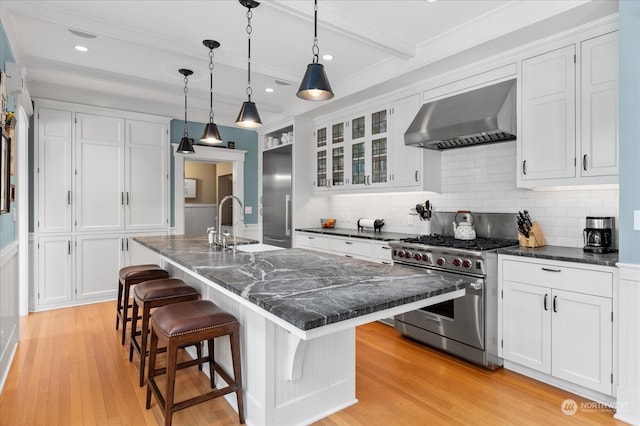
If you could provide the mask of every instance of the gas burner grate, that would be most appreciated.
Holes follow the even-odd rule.
[[[509,239],[480,237],[472,240],[464,240],[456,239],[452,236],[442,235],[421,235],[414,238],[408,238],[400,240],[403,242],[415,244],[420,244],[429,246],[448,247],[462,249],[481,251],[484,250],[490,250],[517,245],[518,245],[518,241]]]

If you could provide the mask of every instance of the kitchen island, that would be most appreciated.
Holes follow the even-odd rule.
[[[468,282],[463,279],[446,278],[436,273],[411,268],[378,264],[300,249],[292,249],[249,253],[225,251],[209,247],[205,236],[165,236],[161,237],[139,237],[134,240],[159,255],[163,265],[174,277],[181,278],[199,289],[203,297],[211,300],[238,318],[241,324],[241,348],[247,423],[255,425],[285,425],[308,424],[357,402],[355,395],[355,326],[464,295]],[[227,341],[222,340],[216,347],[216,356],[227,369],[231,365]],[[235,400],[229,397],[228,402],[235,408]]]

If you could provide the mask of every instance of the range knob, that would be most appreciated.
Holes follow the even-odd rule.
[[[446,264],[446,260],[442,257],[441,257],[437,259],[436,262],[439,266],[444,266]]]
[[[403,254],[405,258],[410,259],[412,258],[412,253],[408,251],[404,251],[400,253]]]
[[[430,261],[429,260],[429,256],[425,253],[424,252],[421,256],[421,259],[426,262]]]
[[[460,258],[455,258],[452,263],[456,267],[460,267],[462,264],[462,262]]]
[[[419,261],[420,260],[422,259],[422,255],[419,253],[415,253],[413,256],[414,259]]]
[[[466,259],[464,261],[463,259],[462,266],[465,268],[471,268],[472,264],[472,262],[470,260]]]

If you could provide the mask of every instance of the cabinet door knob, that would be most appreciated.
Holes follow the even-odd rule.
[[[583,157],[583,170],[586,171],[587,169],[587,154],[584,154]]]
[[[419,182],[418,176],[419,174],[419,170],[416,170],[415,173],[414,177],[415,181],[415,182]]]
[[[545,311],[549,311],[548,310],[547,302],[548,294],[545,294],[544,297],[544,305],[543,303],[544,309]]]
[[[557,296],[554,296],[553,299],[553,312],[556,312],[557,314]]]
[[[525,159],[522,163],[522,171],[525,176],[526,174],[526,161]]]

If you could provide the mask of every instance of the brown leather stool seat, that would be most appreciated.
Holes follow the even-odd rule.
[[[133,360],[134,348],[140,359],[139,384],[141,387],[144,383],[145,360],[147,353],[147,348],[149,325],[149,321],[152,309],[174,303],[197,300],[201,297],[196,289],[188,285],[180,279],[169,278],[142,282],[134,287],[134,300],[133,305],[129,361]],[[142,309],[141,317],[142,323],[139,331],[137,326],[139,309]],[[198,357],[201,357],[201,346],[199,342],[196,346]],[[140,336],[140,342],[138,342],[137,336]]]
[[[208,300],[199,300],[168,305],[155,310],[151,317],[151,337],[147,386],[146,409],[150,408],[152,391],[164,413],[165,425],[170,425],[173,412],[234,392],[236,393],[240,424],[245,423],[241,371],[239,336],[239,324],[236,318]],[[174,402],[175,379],[177,370],[200,364],[209,362],[209,369],[212,391],[177,403]],[[214,338],[229,335],[233,367],[234,379],[230,377],[214,359]],[[179,347],[205,340],[208,344],[208,356],[197,359],[178,363],[177,351]],[[167,368],[156,369],[156,357],[159,342],[167,345]],[[155,377],[167,373],[166,389],[164,399],[156,382]],[[223,388],[217,389],[214,382],[214,371],[228,384]]]
[[[118,329],[120,321],[122,321],[122,331],[121,344],[124,345],[125,339],[127,322],[132,321],[128,314],[130,294],[130,287],[145,281],[157,279],[169,278],[169,273],[158,265],[152,264],[145,264],[143,265],[135,265],[124,267],[119,270],[119,278],[118,287],[117,306],[116,329]]]

